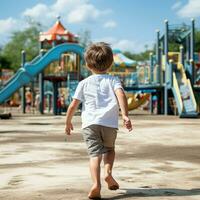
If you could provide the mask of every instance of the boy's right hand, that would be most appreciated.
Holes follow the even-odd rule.
[[[66,123],[65,129],[65,133],[68,135],[71,135],[71,131],[73,130],[73,126],[71,122],[70,123]]]
[[[132,131],[133,127],[132,129],[132,124],[130,119],[126,116],[122,116],[124,127],[130,131],[128,132]]]

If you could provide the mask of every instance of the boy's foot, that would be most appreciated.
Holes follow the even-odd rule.
[[[111,175],[109,175],[105,177],[105,181],[106,181],[108,185],[108,189],[111,190],[115,190],[119,189],[119,185]]]
[[[100,191],[101,189],[102,188],[98,187],[93,186],[90,191],[88,195],[88,198],[91,199],[97,199],[95,200],[100,199],[101,199]]]

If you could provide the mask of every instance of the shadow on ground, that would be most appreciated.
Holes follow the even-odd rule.
[[[115,197],[107,198],[102,198],[102,200],[109,200],[126,199],[132,199],[132,197],[151,197],[168,196],[187,196],[200,195],[200,188],[196,188],[188,190],[184,189],[175,189],[171,188],[157,189],[125,189],[121,188],[122,191],[123,189],[123,193],[122,193]]]

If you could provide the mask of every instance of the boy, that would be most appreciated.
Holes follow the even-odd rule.
[[[127,100],[120,82],[118,78],[110,75],[106,74],[110,68],[113,62],[113,55],[112,50],[108,44],[102,42],[90,45],[84,55],[87,67],[92,73],[92,75],[80,82],[78,85],[66,115],[66,124],[65,131],[67,135],[70,135],[73,128],[71,121],[74,114],[80,102],[83,104],[82,111],[82,122],[83,136],[88,148],[88,153],[90,156],[90,169],[93,185],[88,195],[89,199],[101,198],[100,192],[101,188],[100,173],[100,164],[103,157],[104,163],[104,179],[107,183],[108,189],[113,190],[119,189],[119,185],[112,176],[112,170],[115,157],[115,152],[114,145],[117,134],[119,109],[118,104],[119,104],[125,128],[127,128],[130,132],[132,129],[132,125],[130,120],[128,117],[128,111]]]

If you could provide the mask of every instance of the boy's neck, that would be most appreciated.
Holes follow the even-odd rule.
[[[93,75],[102,75],[107,74],[107,72],[92,72]]]
[[[101,75],[109,73],[108,72],[108,70],[102,72],[93,70],[91,70],[91,71],[93,75],[99,75],[97,74]]]

